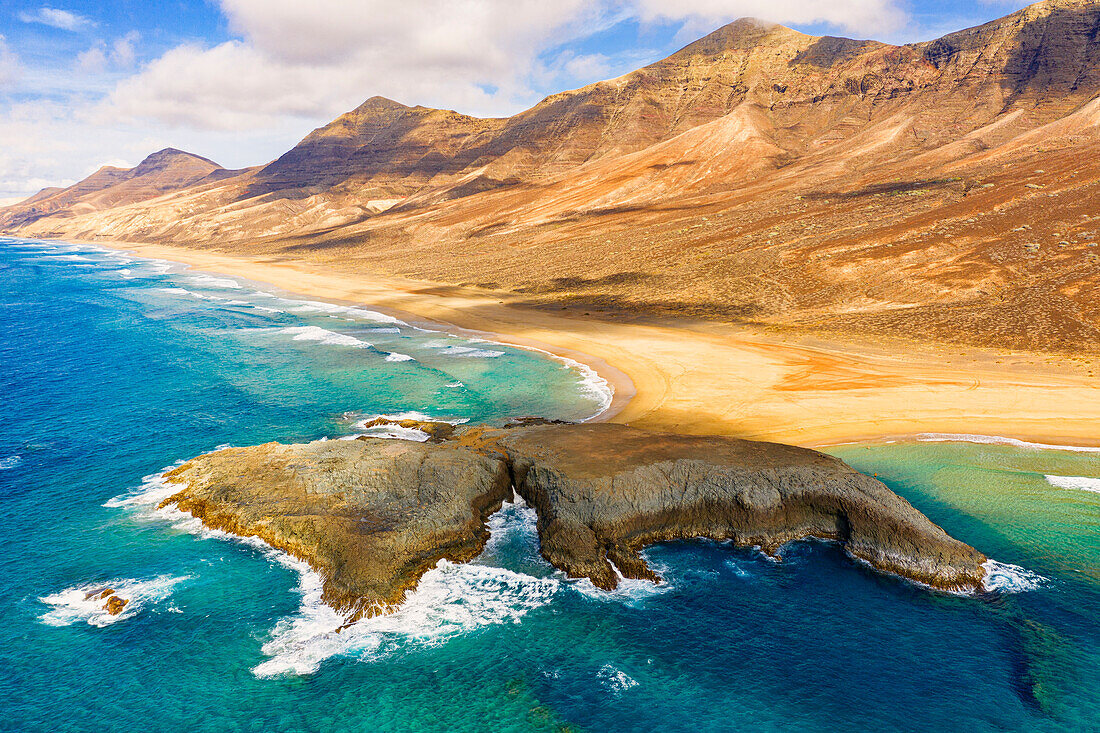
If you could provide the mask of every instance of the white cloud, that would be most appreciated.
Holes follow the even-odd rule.
[[[551,80],[568,86],[590,82],[610,73],[613,67],[603,55],[552,51],[585,36],[615,20],[632,17],[644,23],[687,23],[705,30],[746,14],[786,23],[826,23],[866,33],[891,31],[905,18],[894,0],[834,0],[809,4],[803,0],[467,0],[357,0],[219,0],[232,28],[241,38],[212,47],[185,45],[171,50],[117,87],[103,112],[131,119],[151,118],[175,125],[212,129],[245,129],[268,126],[287,115],[321,123],[377,94],[406,103],[449,108],[480,115],[511,114],[537,100],[537,82]]]
[[[0,34],[0,90],[13,84],[21,74],[20,62],[18,58],[8,45],[4,36]]]
[[[20,12],[18,18],[25,23],[37,23],[68,31],[75,31],[94,24],[91,20],[83,16],[64,10],[47,7],[43,7],[33,12]]]
[[[171,49],[151,61],[139,63],[137,34],[96,42],[75,60],[81,76],[54,69],[24,73],[20,91],[34,89],[44,96],[36,103],[0,105],[0,195],[30,193],[44,179],[61,181],[113,159],[139,160],[153,150],[170,145],[191,150],[233,167],[264,162],[278,155],[308,131],[376,94],[407,103],[457,109],[468,114],[509,115],[537,101],[543,92],[578,86],[636,67],[660,53],[595,49],[581,41],[620,20],[632,19],[665,36],[682,25],[698,35],[745,14],[787,24],[826,23],[858,36],[882,35],[905,21],[899,0],[572,0],[217,0],[236,39],[211,46],[192,42]],[[43,8],[20,16],[24,20],[76,31],[95,24],[69,11]],[[0,88],[13,80],[21,67],[0,38]]]
[[[141,37],[139,33],[135,31],[131,31],[121,38],[115,40],[112,45],[111,58],[112,63],[117,67],[121,69],[128,69],[134,66],[136,59],[136,55],[135,44],[139,41]]]
[[[828,24],[858,35],[881,35],[895,31],[905,23],[907,16],[896,0],[830,0],[826,2],[808,2],[804,0],[634,0],[641,20],[689,20],[714,24],[742,17],[751,17],[787,25]]]
[[[114,40],[110,47],[103,41],[99,41],[90,48],[79,54],[76,59],[76,68],[87,74],[96,74],[104,72],[111,68],[122,71],[132,69],[135,65],[137,54],[135,44],[142,38],[138,32],[132,31],[124,36]]]
[[[100,45],[98,45],[78,54],[76,61],[76,67],[81,71],[85,73],[100,73],[106,70],[108,66],[108,60],[106,50]]]
[[[221,0],[231,25],[243,38],[211,47],[188,45],[176,47],[121,84],[110,97],[110,111],[130,118],[151,117],[176,124],[228,130],[264,126],[285,115],[324,121],[377,94],[408,103],[421,103],[488,115],[512,112],[533,98],[529,83],[541,51],[584,33],[584,28],[608,11],[601,5],[583,0],[465,0],[412,0],[398,4],[383,0],[350,3],[337,0]]]

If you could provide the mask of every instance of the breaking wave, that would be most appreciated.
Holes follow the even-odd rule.
[[[1049,581],[1044,577],[1017,565],[1003,563],[990,559],[981,565],[986,571],[983,583],[986,591],[992,592],[1011,593],[1025,592],[1036,590],[1045,585]]]
[[[966,442],[980,444],[1010,445],[1016,447],[1030,449],[1053,450],[1090,453],[1100,453],[1100,447],[1088,446],[1078,446],[1047,444],[1031,442],[1006,437],[969,434],[954,434],[924,433],[916,436],[917,440],[924,442]]]
[[[1079,490],[1096,493],[1100,493],[1100,478],[1070,476],[1046,475],[1045,478],[1047,482],[1056,487],[1064,489],[1075,490]]]
[[[204,287],[210,287],[228,289],[239,289],[242,287],[239,282],[230,278],[222,277],[217,277],[210,275],[200,273],[188,275],[187,279],[197,285]]]
[[[373,345],[349,335],[337,333],[317,326],[296,326],[279,329],[280,333],[292,335],[294,341],[312,341],[327,345],[335,345],[359,348],[367,348]]]
[[[321,601],[321,578],[309,568],[300,568],[302,603],[298,614],[277,623],[262,651],[271,658],[252,669],[257,677],[310,674],[317,671],[323,661],[336,655],[371,661],[408,648],[438,646],[455,637],[487,626],[518,622],[530,611],[549,604],[558,588],[558,581],[551,578],[537,578],[501,568],[468,564],[454,564],[442,559],[436,567],[426,573],[401,606],[392,613],[361,620],[344,628],[344,619]]]
[[[179,583],[188,580],[191,576],[162,575],[148,580],[126,579],[115,579],[103,582],[85,584],[71,587],[50,595],[44,596],[38,600],[52,608],[38,618],[43,624],[54,626],[66,626],[82,622],[97,627],[102,627],[134,617],[144,609],[168,598]],[[118,615],[111,615],[104,608],[104,599],[95,598],[106,589],[114,590],[114,594],[129,602]]]
[[[614,696],[618,696],[623,692],[631,688],[638,686],[638,682],[624,672],[613,665],[606,664],[601,667],[596,676],[604,687]]]

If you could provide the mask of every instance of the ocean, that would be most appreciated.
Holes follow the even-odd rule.
[[[491,518],[492,540],[470,565],[443,563],[429,572],[399,611],[336,631],[342,620],[320,602],[319,580],[306,566],[269,548],[207,531],[175,511],[156,511],[162,470],[219,446],[348,437],[374,415],[424,415],[443,420],[499,423],[521,415],[583,420],[607,407],[610,388],[588,369],[540,353],[459,337],[361,307],[326,304],[259,285],[90,246],[0,238],[0,533],[4,550],[0,558],[0,731],[186,730],[193,731],[692,731],[920,730],[1021,731],[1100,730],[1100,452],[974,436],[927,435],[909,441],[843,445],[828,451],[880,478],[943,528],[999,561],[990,593],[972,597],[934,592],[854,563],[833,543],[791,543],[778,563],[750,549],[703,541],[662,544],[646,551],[665,583],[627,582],[611,594],[560,575],[538,557],[533,511],[517,502]],[[112,618],[84,599],[85,590],[107,585],[133,600],[121,615]]]

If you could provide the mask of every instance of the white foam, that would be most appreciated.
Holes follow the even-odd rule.
[[[202,300],[209,300],[214,299],[210,296],[192,291],[185,288],[177,287],[156,288],[156,290],[160,292],[176,295],[184,295],[196,298]]]
[[[408,420],[423,422],[439,422],[448,423],[452,425],[458,425],[468,423],[470,418],[446,418],[434,416],[418,411],[406,411],[404,412],[389,414],[370,414],[361,416],[355,424],[358,427],[362,428],[368,423],[379,419],[396,422]]]
[[[612,695],[616,697],[626,690],[637,686],[638,682],[613,665],[609,664],[604,664],[597,673],[597,677],[601,683]]]
[[[379,327],[370,329],[370,333],[387,334],[392,334],[396,335],[401,334],[401,329],[394,327]]]
[[[563,364],[568,368],[579,373],[581,377],[580,385],[582,392],[598,400],[599,406],[595,413],[581,421],[586,422],[594,419],[608,410],[613,402],[614,394],[614,385],[600,375],[595,369],[579,361],[544,350],[528,346],[520,346],[519,348],[544,354]]]
[[[917,440],[925,442],[965,442],[981,444],[989,444],[1008,445],[1021,448],[1065,451],[1091,453],[1100,453],[1100,447],[1059,445],[1030,442],[1006,437],[969,434],[953,434],[925,433],[917,436]]]
[[[726,565],[733,573],[735,575],[740,578],[748,578],[753,576],[743,565],[740,561],[733,559],[726,561]]]
[[[497,567],[475,564],[457,564],[442,560],[422,577],[418,585],[394,612],[365,619],[346,626],[346,618],[322,602],[323,579],[308,564],[271,547],[256,537],[245,538],[204,527],[200,521],[172,507],[154,508],[180,488],[164,482],[163,473],[147,476],[139,490],[107,502],[105,506],[136,508],[141,516],[166,520],[180,529],[201,537],[229,540],[263,550],[265,556],[299,573],[297,589],[302,599],[298,613],[277,622],[262,650],[270,658],[253,669],[257,677],[310,674],[316,671],[324,660],[337,655],[372,660],[412,647],[438,646],[455,637],[492,624],[517,623],[530,611],[550,603],[561,583],[555,578],[539,578]],[[501,524],[490,522],[490,531],[501,532]]]
[[[487,525],[491,535],[476,562],[488,562],[498,558],[505,546],[523,543],[530,556],[549,570],[552,567],[538,556],[539,543],[537,532],[537,511],[514,493],[512,499],[503,503],[501,509],[489,517]]]
[[[146,274],[153,276],[165,275],[180,267],[178,263],[171,262],[166,260],[157,260],[143,260],[141,264],[143,269],[148,271]]]
[[[371,344],[349,335],[337,333],[317,326],[299,326],[279,329],[280,333],[293,335],[293,341],[312,341],[327,345],[335,345],[359,348],[367,348],[372,346]]]
[[[180,576],[162,575],[148,580],[126,579],[117,579],[71,587],[38,599],[52,608],[38,618],[43,624],[54,626],[67,626],[75,623],[84,622],[96,627],[102,627],[134,617],[145,608],[168,598],[179,583],[187,580],[192,576]],[[118,615],[111,615],[104,609],[105,599],[89,598],[89,594],[96,595],[105,588],[113,589],[115,595],[129,601]]]
[[[110,499],[101,506],[109,508],[128,508],[144,510],[146,514],[152,511],[163,501],[181,490],[180,484],[171,484],[166,481],[164,474],[181,465],[182,461],[174,464],[164,469],[160,472],[143,477],[142,484],[134,491]]]
[[[261,648],[270,658],[252,670],[259,677],[309,674],[316,671],[324,660],[337,655],[373,660],[408,648],[438,646],[455,637],[489,625],[518,622],[530,611],[550,603],[559,585],[552,577],[541,579],[501,568],[468,564],[454,564],[442,559],[438,565],[423,576],[415,590],[408,594],[404,603],[395,612],[361,620],[338,631],[345,621],[321,601],[319,578],[310,570],[304,570],[299,588],[304,601],[297,615],[277,623],[270,640]]]
[[[1032,591],[1044,586],[1048,580],[1044,577],[1020,566],[999,562],[991,559],[981,565],[986,571],[983,583],[985,590],[991,592],[1014,593]]]
[[[12,455],[0,459],[0,470],[7,470],[17,467],[22,461],[22,457],[19,455]]]
[[[414,357],[404,354],[396,352],[389,352],[385,358],[386,362],[396,362],[415,361]]]
[[[188,280],[198,285],[205,287],[211,287],[229,289],[239,289],[242,287],[239,282],[230,278],[218,277],[200,273],[196,274],[188,275]]]
[[[575,360],[546,352],[555,359],[565,364],[569,368],[579,372],[581,376],[580,384],[582,392],[596,399],[599,405],[597,411],[592,415],[585,419],[585,421],[592,420],[608,410],[613,402],[614,394],[614,386],[595,370],[587,365]]]
[[[431,438],[429,434],[418,429],[404,427],[397,425],[386,424],[364,429],[364,432],[339,438],[343,440],[355,439],[361,436],[374,438],[407,440],[417,442],[424,442]]]
[[[1045,479],[1053,486],[1064,489],[1089,491],[1088,492],[1100,493],[1100,478],[1072,476],[1046,475]]]
[[[370,310],[353,306],[346,306],[323,302],[280,298],[284,302],[289,304],[290,310],[300,313],[320,313],[350,315],[354,318],[380,323],[385,323],[399,326],[406,325],[404,322],[394,317]]]
[[[461,388],[465,386],[461,381],[451,382],[444,385],[449,388]]]
[[[599,588],[587,578],[573,579],[568,580],[570,587],[587,597],[595,600],[620,602],[630,606],[642,604],[650,598],[666,593],[673,587],[667,578],[668,566],[658,565],[646,558],[648,566],[663,579],[658,583],[643,579],[626,578],[612,562],[611,564],[618,578],[616,589],[609,591]]]
[[[455,356],[469,358],[496,358],[504,355],[505,352],[501,351],[484,349],[466,346],[447,346],[439,349],[438,353],[447,356]]]

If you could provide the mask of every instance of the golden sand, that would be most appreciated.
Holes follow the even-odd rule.
[[[362,304],[506,343],[541,349],[588,364],[615,386],[616,400],[601,418],[651,429],[700,434],[722,434],[811,446],[922,433],[963,433],[1007,436],[1047,443],[1100,445],[1100,378],[1089,375],[1096,363],[1045,354],[998,352],[936,344],[828,342],[713,323],[619,323],[608,317],[567,316],[511,305],[507,294],[400,279],[344,274],[300,260],[275,256],[249,257],[159,245],[95,242],[149,257],[183,262],[201,270],[267,283],[287,291],[322,299]]]

